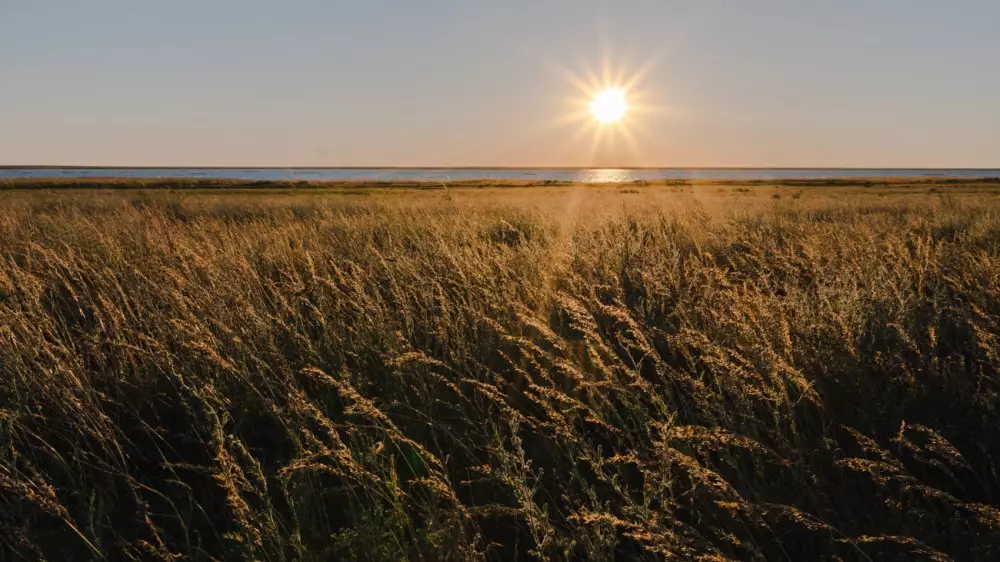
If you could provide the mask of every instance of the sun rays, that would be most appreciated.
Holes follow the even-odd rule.
[[[606,167],[630,166],[647,161],[642,139],[650,137],[647,128],[651,117],[667,112],[663,93],[654,94],[645,87],[644,81],[660,61],[662,57],[652,57],[637,65],[614,61],[608,56],[603,56],[597,67],[581,73],[573,71],[562,65],[550,64],[550,68],[574,91],[565,97],[563,103],[565,110],[551,120],[550,126],[573,131],[567,136],[565,150],[579,154],[580,144],[586,144],[587,165]]]

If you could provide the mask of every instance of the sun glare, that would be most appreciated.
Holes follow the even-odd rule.
[[[620,121],[629,109],[624,90],[617,88],[612,88],[597,93],[593,98],[590,104],[590,111],[596,120],[603,124],[614,123]]]
[[[666,97],[661,91],[654,96],[644,85],[644,80],[660,61],[660,56],[648,58],[637,66],[629,65],[627,61],[614,62],[609,56],[603,55],[597,67],[581,71],[563,66],[557,62],[546,61],[547,65],[576,90],[564,99],[565,110],[541,126],[560,129],[564,127],[576,129],[566,136],[565,146],[553,148],[596,167],[614,168],[647,161],[650,157],[644,146],[653,146],[649,129],[652,122],[650,117],[666,113],[668,109],[661,105]]]

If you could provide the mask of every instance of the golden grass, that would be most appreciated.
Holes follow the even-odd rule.
[[[1000,554],[1000,418],[1000,207],[990,185],[900,183],[887,186],[785,187],[717,184],[426,191],[365,189],[288,195],[142,191],[9,192],[0,203],[0,559],[465,559],[531,557],[546,559],[996,559]]]

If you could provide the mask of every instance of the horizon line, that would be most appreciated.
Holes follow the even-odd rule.
[[[305,169],[328,170],[592,170],[785,170],[924,170],[928,171],[951,170],[1000,170],[1000,166],[992,167],[977,167],[961,166],[957,167],[853,166],[485,166],[481,165],[463,166],[310,166],[306,165],[286,166],[185,166],[171,165],[159,166],[143,165],[139,166],[119,165],[55,165],[51,164],[37,165],[0,165],[0,170],[33,169],[80,169],[147,170],[155,169],[172,170],[186,169],[195,170],[295,170]]]

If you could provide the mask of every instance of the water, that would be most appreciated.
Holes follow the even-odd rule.
[[[0,168],[0,179],[19,178],[86,178],[91,177],[271,180],[410,181],[444,182],[463,180],[517,180],[598,183],[696,179],[715,180],[738,179],[817,179],[873,177],[905,177],[909,178],[948,177],[976,178],[987,177],[1000,177],[1000,169],[852,169],[712,168],[612,169],[600,168],[558,169],[529,168],[471,169],[440,168],[434,169],[358,168]]]

